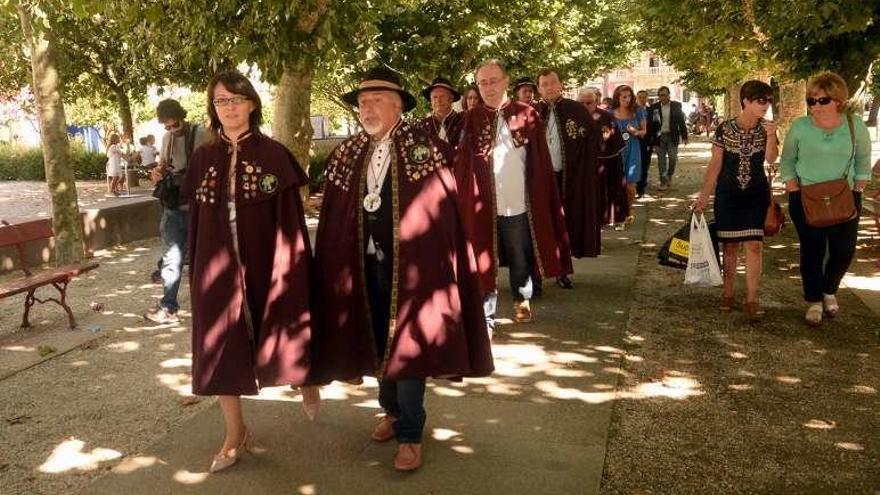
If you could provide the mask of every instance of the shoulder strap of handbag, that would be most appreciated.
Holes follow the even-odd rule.
[[[191,157],[194,149],[195,138],[199,124],[192,124],[189,128],[185,144],[185,148],[187,163],[187,168],[190,164]]]
[[[845,111],[846,115],[851,141],[852,148],[851,155],[849,160],[846,175],[845,173],[844,178],[848,178],[849,174],[851,168],[854,168],[854,161],[856,150],[856,144],[854,126],[853,118],[851,112]]]

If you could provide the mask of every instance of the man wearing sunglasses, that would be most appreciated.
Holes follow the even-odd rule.
[[[178,293],[186,249],[187,225],[187,205],[181,202],[179,195],[179,187],[190,160],[193,150],[207,140],[207,132],[203,125],[193,125],[186,121],[187,112],[177,100],[167,99],[160,102],[157,107],[157,119],[167,131],[162,139],[158,164],[151,171],[151,178],[156,186],[154,196],[160,199],[163,209],[160,225],[160,235],[163,247],[163,253],[158,263],[158,269],[153,274],[152,278],[156,283],[161,282],[163,286],[163,296],[158,306],[147,311],[143,316],[154,323],[165,324],[178,322]]]

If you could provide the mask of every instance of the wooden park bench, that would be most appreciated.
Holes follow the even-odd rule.
[[[76,328],[76,323],[73,313],[67,301],[67,287],[72,278],[99,267],[99,263],[90,261],[32,272],[27,263],[24,243],[48,239],[54,236],[49,220],[38,221],[19,224],[10,224],[5,221],[0,221],[0,247],[15,246],[18,253],[19,266],[24,275],[20,277],[0,283],[0,299],[25,293],[24,310],[21,327],[26,328],[31,326],[28,319],[30,308],[36,303],[54,302],[62,307],[67,314],[70,328]],[[41,287],[52,285],[59,293],[61,297],[51,297],[42,299],[35,296],[35,292]]]

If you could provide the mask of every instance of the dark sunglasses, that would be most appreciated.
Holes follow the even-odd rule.
[[[811,107],[817,104],[822,105],[827,105],[833,101],[833,98],[827,96],[824,97],[816,98],[810,97],[806,98],[807,105]]]
[[[174,130],[180,128],[182,124],[180,121],[178,121],[171,124],[164,125],[164,130],[169,131]]]
[[[773,98],[771,97],[756,97],[754,101],[760,103],[758,104],[762,104],[773,103]]]

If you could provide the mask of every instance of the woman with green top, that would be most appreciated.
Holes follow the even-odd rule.
[[[840,283],[854,256],[858,227],[858,217],[846,222],[828,227],[816,228],[807,224],[802,201],[800,187],[834,180],[846,177],[853,191],[856,207],[861,210],[861,194],[871,177],[870,157],[871,149],[869,131],[860,117],[848,118],[849,109],[846,103],[849,95],[845,81],[837,74],[826,72],[813,77],[807,84],[807,102],[809,115],[794,120],[784,143],[781,162],[781,176],[789,195],[789,214],[797,230],[800,242],[800,268],[805,299],[809,305],[804,319],[812,326],[820,326],[824,315],[834,318],[840,310],[835,295]]]

